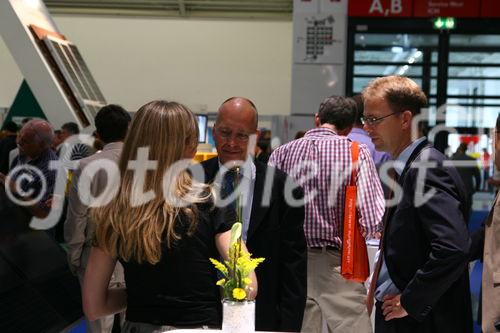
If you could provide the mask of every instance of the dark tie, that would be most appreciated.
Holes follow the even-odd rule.
[[[227,171],[224,175],[222,183],[221,193],[222,199],[224,199],[230,196],[234,191],[236,174],[236,171],[233,169]],[[235,200],[233,200],[230,205],[231,207],[235,208],[236,204]]]
[[[374,296],[378,279],[381,269],[383,261],[384,255],[383,249],[384,237],[388,223],[389,213],[390,209],[387,207],[383,219],[383,229],[380,241],[379,249],[380,249],[378,258],[375,264],[374,270],[371,281],[369,290],[368,291],[366,304],[367,306],[368,314],[371,315],[373,309],[374,301]],[[388,174],[397,184],[398,176],[393,167],[388,170]],[[394,186],[390,186],[390,190],[388,194],[388,200],[392,199],[394,196],[394,188],[395,184],[392,185]]]

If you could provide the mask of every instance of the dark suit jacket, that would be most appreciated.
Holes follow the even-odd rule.
[[[10,167],[9,162],[9,155],[11,151],[17,147],[16,138],[18,137],[15,135],[10,135],[0,140],[0,173],[2,173],[6,175],[9,171]]]
[[[470,239],[466,223],[469,213],[466,206],[466,191],[456,169],[441,165],[445,159],[444,155],[432,147],[427,142],[423,142],[413,151],[398,181],[403,190],[402,200],[397,206],[389,209],[388,224],[385,230],[384,241],[384,257],[391,278],[397,287],[402,291],[401,304],[408,313],[410,317],[395,320],[400,332],[472,332],[472,324],[468,269],[468,258],[470,247]],[[419,176],[416,162],[429,161],[437,163],[436,167],[428,168],[425,174]],[[431,198],[418,207],[415,203],[419,190],[422,198],[422,186],[424,193],[436,192]]]
[[[250,222],[247,237],[247,247],[254,257],[265,257],[265,261],[256,270],[258,282],[258,294],[256,300],[256,330],[275,331],[289,331],[298,332],[301,328],[306,299],[307,287],[307,259],[306,244],[303,227],[304,217],[304,206],[292,207],[285,202],[284,191],[287,175],[281,171],[268,166],[259,162],[255,162],[256,170],[256,176]],[[219,169],[218,158],[213,158],[201,163],[205,171],[205,180],[209,183],[213,181]],[[267,170],[275,172],[270,197],[270,204],[267,208],[262,206],[262,197],[264,190]],[[303,199],[303,191],[299,186],[294,192],[294,198]]]
[[[460,166],[456,167],[457,170],[465,186],[465,188],[470,199],[471,199],[473,194],[480,189],[481,177],[477,162],[477,160],[465,154],[459,154],[457,153],[452,156],[451,160],[458,161],[466,161],[472,164],[469,166]],[[472,202],[469,203],[471,206]]]

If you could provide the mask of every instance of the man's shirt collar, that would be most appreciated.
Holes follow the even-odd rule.
[[[404,169],[408,160],[413,152],[417,147],[420,143],[424,142],[426,138],[422,137],[414,141],[401,152],[395,160],[402,163],[396,163],[394,167],[395,171],[399,174],[397,175],[400,176]]]
[[[251,156],[249,155],[246,161],[241,166],[242,173],[243,177],[244,177],[250,180],[254,180],[256,177],[256,169],[255,165]],[[224,174],[230,170],[225,166],[221,164],[220,160],[218,160],[219,168]]]

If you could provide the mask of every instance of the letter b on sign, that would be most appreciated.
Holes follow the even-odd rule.
[[[391,14],[398,14],[402,13],[402,7],[401,0],[391,0]]]

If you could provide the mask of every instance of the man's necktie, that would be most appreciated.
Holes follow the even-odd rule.
[[[374,296],[376,289],[378,279],[381,269],[383,261],[384,255],[383,247],[384,245],[384,236],[387,228],[390,208],[386,208],[386,210],[383,219],[383,229],[379,245],[379,255],[375,264],[374,271],[372,275],[370,286],[368,291],[366,304],[369,316],[371,316],[374,304]],[[394,197],[394,187],[398,180],[397,172],[391,167],[388,171],[388,175],[393,179],[395,183],[390,188],[388,195],[389,200]]]
[[[236,171],[233,169],[227,171],[224,175],[222,183],[221,193],[222,199],[224,199],[230,196],[234,191],[235,185]],[[236,200],[233,200],[230,204],[231,207],[236,208]]]

